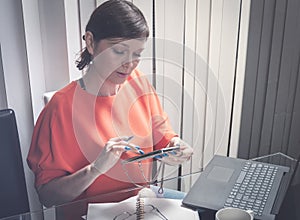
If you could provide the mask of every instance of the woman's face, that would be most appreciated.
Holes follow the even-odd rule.
[[[137,66],[140,60],[140,57],[145,45],[146,39],[132,39],[128,40],[117,38],[112,39],[106,39],[100,40],[98,44],[94,48],[94,55],[93,66],[97,68],[97,72],[100,73],[101,77],[113,84],[120,84],[124,82],[131,73]]]

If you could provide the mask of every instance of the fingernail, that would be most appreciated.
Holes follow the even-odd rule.
[[[125,146],[124,149],[126,150],[130,150],[132,149],[128,146]]]
[[[136,149],[139,150],[141,149],[140,146],[135,146]]]
[[[166,153],[163,153],[162,156],[163,157],[167,157],[170,156]]]
[[[158,155],[153,158],[157,159],[161,159],[163,157],[160,155]]]
[[[169,154],[175,155],[178,153],[176,151],[172,151],[168,153],[171,153]]]
[[[137,151],[141,154],[144,154],[144,151],[143,150],[139,150]]]

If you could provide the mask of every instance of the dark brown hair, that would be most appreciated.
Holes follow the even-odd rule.
[[[149,35],[149,29],[146,21],[141,11],[132,3],[128,1],[124,0],[110,0],[105,2],[96,8],[92,14],[87,24],[85,31],[89,31],[93,34],[93,38],[96,43],[103,39],[112,38],[121,38],[128,39],[147,38]],[[85,67],[90,63],[92,59],[91,55],[86,48],[85,48],[76,62],[78,70],[81,70]]]

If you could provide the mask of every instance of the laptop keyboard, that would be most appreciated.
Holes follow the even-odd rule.
[[[233,207],[240,208],[246,210],[252,210],[256,216],[261,216],[263,212],[265,206],[273,184],[275,176],[278,170],[278,167],[272,165],[257,163],[253,163],[247,161],[244,166],[238,178],[225,203],[224,207]]]

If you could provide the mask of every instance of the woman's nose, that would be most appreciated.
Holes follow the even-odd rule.
[[[136,60],[133,60],[132,57],[130,57],[128,58],[122,62],[122,66],[128,69],[134,67],[134,66],[136,62]]]
[[[126,69],[133,67],[134,65],[133,61],[126,61],[122,63],[122,66],[128,68]]]

